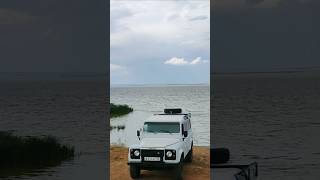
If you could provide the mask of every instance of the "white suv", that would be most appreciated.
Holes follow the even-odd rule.
[[[128,164],[130,167],[130,176],[134,179],[139,177],[141,169],[151,170],[156,169],[173,169],[175,172],[175,176],[178,180],[182,178],[182,172],[183,162],[192,162],[193,142],[191,124],[191,113],[182,113],[182,109],[165,109],[163,114],[156,114],[144,121],[143,129],[137,131],[137,135],[139,139],[140,143],[129,147],[128,158]]]

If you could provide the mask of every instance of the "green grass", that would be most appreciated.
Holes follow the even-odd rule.
[[[127,105],[116,105],[112,103],[109,105],[111,106],[110,111],[111,118],[113,117],[117,117],[125,115],[133,111],[133,108],[132,108]]]
[[[60,144],[57,139],[51,136],[37,137],[22,137],[13,135],[7,132],[0,132],[0,168],[33,168],[49,166],[60,164],[63,160],[67,160],[73,158],[75,154],[74,147],[69,146]]]

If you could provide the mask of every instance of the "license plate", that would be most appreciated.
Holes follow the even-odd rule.
[[[160,161],[160,157],[144,157],[144,160],[147,161]]]

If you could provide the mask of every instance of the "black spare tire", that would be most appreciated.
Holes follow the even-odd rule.
[[[230,157],[230,153],[229,149],[225,148],[211,148],[210,151],[210,163],[213,164],[218,164],[227,163],[229,161]]]

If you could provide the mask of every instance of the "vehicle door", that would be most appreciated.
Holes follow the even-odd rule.
[[[190,120],[189,118],[186,122],[187,132],[188,130],[188,135],[186,139],[187,145],[187,152],[191,149],[192,139],[192,133]]]
[[[182,146],[184,153],[184,159],[185,157],[188,152],[188,142],[187,137],[184,137],[183,133],[186,129],[186,124],[184,121],[181,125],[181,132],[182,142]]]

